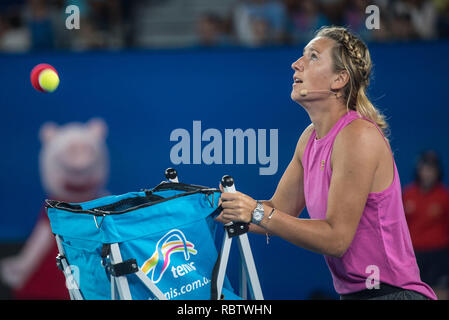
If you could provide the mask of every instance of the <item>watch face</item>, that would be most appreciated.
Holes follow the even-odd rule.
[[[257,210],[254,214],[255,221],[256,220],[260,220],[264,217],[263,216],[262,212],[258,211]]]

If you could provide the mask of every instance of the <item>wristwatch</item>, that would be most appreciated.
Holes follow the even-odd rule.
[[[264,209],[263,204],[261,201],[257,201],[257,203],[256,207],[252,213],[252,218],[251,223],[258,225],[259,225],[262,220],[264,216]]]

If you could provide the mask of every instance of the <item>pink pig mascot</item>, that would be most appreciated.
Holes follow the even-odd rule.
[[[53,123],[46,123],[41,127],[39,135],[42,145],[39,161],[42,184],[48,195],[49,199],[59,200],[72,203],[88,201],[108,194],[104,190],[109,174],[109,161],[108,152],[105,142],[108,127],[102,119],[94,118],[85,123],[70,123],[63,126],[58,126]],[[0,278],[12,288],[13,298],[18,299],[70,299],[63,274],[56,266],[56,256],[58,252],[55,239],[51,231],[49,220],[43,206],[39,218],[31,234],[21,251],[15,256],[5,258],[0,264]]]

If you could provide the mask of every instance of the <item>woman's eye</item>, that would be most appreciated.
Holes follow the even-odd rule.
[[[316,54],[312,53],[311,55],[311,59],[313,60],[317,60],[318,58]]]

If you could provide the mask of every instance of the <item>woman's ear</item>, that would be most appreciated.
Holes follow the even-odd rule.
[[[331,90],[339,90],[345,87],[347,83],[348,83],[350,78],[349,74],[347,70],[343,70],[336,74],[336,75],[333,82],[331,86]]]

